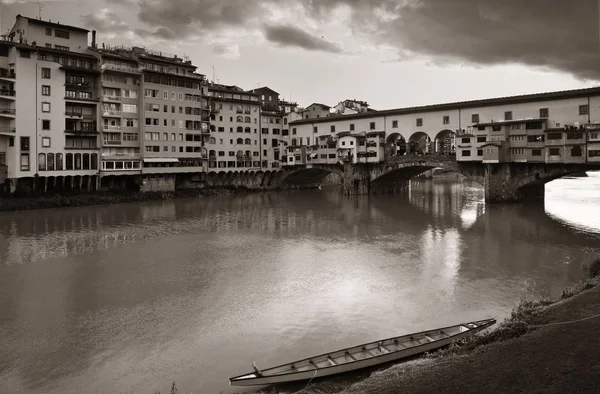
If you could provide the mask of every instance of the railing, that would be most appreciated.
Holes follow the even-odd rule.
[[[100,100],[98,98],[88,97],[84,97],[74,96],[76,97],[70,96],[65,96],[65,98],[64,99],[68,101],[81,101],[96,102]]]
[[[103,110],[103,115],[106,116],[119,116],[123,113],[121,111],[113,110],[105,110],[104,112]]]
[[[98,131],[94,128],[88,129],[74,129],[66,128],[65,131],[67,133],[71,133],[78,134],[76,133],[83,134],[96,134],[97,132]]]
[[[16,110],[14,109],[0,108],[0,114],[16,115]]]
[[[119,101],[121,100],[121,96],[115,96],[105,95],[102,97],[106,100]]]
[[[16,133],[16,128],[14,127],[10,128],[0,128],[0,133]]]
[[[111,64],[105,63],[107,64],[102,64],[101,68],[104,70],[108,69],[110,70],[126,72],[138,73],[141,72],[141,68],[137,67],[124,66]]]
[[[5,96],[13,96],[13,98],[16,94],[16,91],[14,90],[1,89],[0,91],[0,95]]]
[[[103,130],[106,131],[121,131],[121,126],[117,126],[103,125]]]
[[[71,87],[75,87],[90,88],[91,85],[90,82],[77,82],[67,81],[65,84],[66,86]]]
[[[84,114],[80,113],[71,112],[68,111],[66,112],[65,113],[66,116],[70,116],[83,117],[83,115]]]
[[[104,140],[103,143],[105,145],[121,145],[122,141],[120,140]]]
[[[9,78],[14,79],[16,78],[16,74],[15,71],[13,71],[6,69],[2,68],[1,70],[0,68],[0,78]]]

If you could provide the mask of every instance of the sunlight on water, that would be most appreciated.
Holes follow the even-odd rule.
[[[545,205],[548,215],[557,220],[577,230],[585,232],[596,232],[600,227],[600,172],[588,172],[588,178],[565,178],[554,181],[546,185],[546,192]]]

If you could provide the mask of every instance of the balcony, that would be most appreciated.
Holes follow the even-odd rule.
[[[91,135],[96,134],[98,133],[96,129],[94,128],[86,128],[82,129],[74,128],[68,128],[68,126],[65,130],[65,133],[71,134],[86,135]]]
[[[14,117],[16,114],[16,110],[14,109],[4,108],[0,108],[0,116]]]
[[[14,100],[15,94],[16,96],[16,91],[14,90],[4,89],[0,89],[0,97],[9,99],[10,100]]]
[[[10,70],[5,68],[0,68],[0,79],[8,79],[13,80],[11,79],[16,79],[16,74],[14,70]]]
[[[124,66],[106,63],[101,66],[101,69],[104,71],[108,70],[122,72],[126,73],[139,74],[141,73],[141,69],[137,67]]]
[[[122,113],[120,110],[104,110],[103,112],[103,116],[121,117]]]
[[[0,127],[0,135],[8,135],[10,136],[16,134],[16,128],[14,127]]]
[[[95,103],[99,101],[99,99],[97,98],[89,97],[82,97],[78,96],[74,97],[69,96],[65,96],[65,101],[79,101],[89,103]]]
[[[121,126],[103,125],[103,131],[121,131]]]
[[[104,101],[121,101],[121,96],[114,96],[104,95],[102,99]]]
[[[82,72],[93,74],[97,75],[101,73],[96,67],[87,67],[82,65],[76,64],[61,64],[60,69],[67,71]]]
[[[67,81],[65,84],[66,87],[72,88],[76,88],[89,89],[91,86],[90,82],[81,82],[71,81]]]
[[[120,140],[103,140],[103,145],[121,145],[122,141]]]

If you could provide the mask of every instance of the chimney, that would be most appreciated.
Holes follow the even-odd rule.
[[[95,49],[96,47],[96,30],[92,30],[92,42],[91,47]]]

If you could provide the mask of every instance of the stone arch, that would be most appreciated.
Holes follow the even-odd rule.
[[[449,129],[445,129],[437,133],[434,139],[433,144],[433,152],[431,153],[446,155],[451,155],[455,154],[455,141],[456,133]]]
[[[401,156],[406,154],[407,150],[407,143],[405,138],[399,133],[393,133],[386,137],[386,144],[385,157],[397,156]]]
[[[431,137],[427,133],[419,131],[411,134],[408,140],[408,154],[426,154],[431,153]]]
[[[314,165],[309,168],[303,167],[286,172],[282,172],[279,180],[280,180],[282,186],[293,187],[318,187],[324,179],[333,173],[334,174],[341,178],[343,177],[343,167],[336,165]]]
[[[206,182],[208,186],[216,186],[218,182],[218,175],[215,171],[211,171],[207,173],[206,178]]]
[[[458,165],[451,157],[447,160],[432,160],[424,158],[420,159],[416,158],[402,162],[392,162],[383,166],[377,167],[370,171],[369,177],[371,182],[391,182],[399,180],[407,180],[415,176],[434,168],[440,168],[453,171],[458,172]]]
[[[271,175],[271,171],[269,170],[268,170],[263,173],[260,185],[264,187],[264,186],[268,185],[269,179]]]
[[[223,172],[219,172],[217,175],[217,179],[216,181],[217,185],[222,186],[224,186],[225,185],[227,173],[224,170]]]

